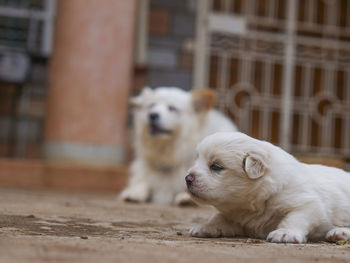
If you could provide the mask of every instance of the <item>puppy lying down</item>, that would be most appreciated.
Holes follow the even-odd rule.
[[[325,239],[332,242],[340,240],[350,240],[350,174],[340,169],[319,165],[310,165],[300,162],[282,149],[267,142],[257,140],[238,132],[230,133],[216,133],[205,138],[197,147],[197,159],[186,177],[187,187],[194,200],[200,203],[213,205],[218,211],[206,224],[190,229],[190,235],[197,237],[223,237],[244,236],[260,238],[266,238],[269,242],[302,243],[311,240]]]

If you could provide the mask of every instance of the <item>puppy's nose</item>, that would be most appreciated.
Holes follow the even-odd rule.
[[[158,120],[159,118],[159,114],[157,113],[151,113],[150,112],[149,117],[150,122],[154,122]]]
[[[185,178],[187,186],[193,185],[192,184],[195,178],[194,177],[192,174],[188,174]]]

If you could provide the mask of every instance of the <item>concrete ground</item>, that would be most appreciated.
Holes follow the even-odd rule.
[[[205,221],[212,212],[212,208],[183,208],[145,204],[125,204],[120,202],[112,195],[104,195],[56,193],[39,191],[9,190],[0,190],[0,262],[156,262],[221,262],[225,261],[240,262],[350,262],[350,246],[325,243],[317,243],[297,245],[271,244],[261,240],[228,238],[206,239],[201,239],[189,237],[188,232],[189,227]]]

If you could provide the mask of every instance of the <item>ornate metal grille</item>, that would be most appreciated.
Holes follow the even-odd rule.
[[[207,29],[199,31],[198,37],[205,46],[199,47],[196,56],[206,57],[207,61],[201,71],[199,63],[200,59],[196,58],[196,87],[207,86],[217,90],[219,94],[219,107],[234,119],[242,131],[255,137],[276,143],[288,150],[301,153],[308,152],[349,158],[350,152],[350,0],[215,0],[206,2],[199,5],[208,5],[207,11],[203,6],[200,15],[204,20],[198,20]],[[231,21],[234,26],[229,26]]]

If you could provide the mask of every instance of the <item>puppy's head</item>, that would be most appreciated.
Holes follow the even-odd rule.
[[[191,125],[191,122],[196,120],[197,116],[196,115],[193,121],[193,116],[198,114],[205,113],[213,107],[215,99],[215,93],[209,90],[205,90],[190,92],[185,91],[175,87],[160,87],[153,90],[147,87],[145,87],[139,96],[134,97],[130,99],[131,105],[136,109],[138,116],[137,122],[142,124],[143,128],[146,128],[150,136],[172,136],[180,129],[182,125]]]
[[[259,141],[239,132],[232,132],[230,133],[216,133],[205,138],[197,147],[197,158],[193,167],[189,169],[188,174],[185,179],[187,184],[188,190],[197,202],[214,205],[237,202],[241,201],[254,187],[257,183],[265,177],[269,170],[269,154],[265,142]]]

